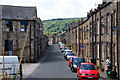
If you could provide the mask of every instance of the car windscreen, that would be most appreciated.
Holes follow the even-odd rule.
[[[84,64],[82,65],[81,66],[81,70],[96,70],[95,66],[93,65],[88,64]]]
[[[74,56],[74,53],[69,53],[68,56]]]
[[[61,45],[61,47],[65,47],[65,45]]]
[[[74,62],[77,63],[85,62],[84,61],[84,59],[82,58],[74,58]]]
[[[65,50],[67,48],[62,48],[62,50]]]
[[[67,51],[67,53],[72,53],[72,51]]]

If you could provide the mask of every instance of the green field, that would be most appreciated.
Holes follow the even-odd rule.
[[[62,18],[55,19],[45,20],[43,21],[44,27],[44,34],[49,34],[47,33],[52,34],[56,34],[61,31],[66,31],[69,27],[71,22],[77,22],[78,20],[82,20],[80,19],[83,18],[85,21],[86,17],[82,17],[81,18]]]

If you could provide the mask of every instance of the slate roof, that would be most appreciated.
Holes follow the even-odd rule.
[[[16,6],[2,5],[0,5],[0,14],[2,19],[7,19],[20,20],[35,20],[33,19],[38,16],[36,16],[37,14],[36,7],[30,7]]]
[[[71,23],[72,29],[76,27],[77,25],[78,27],[79,22],[73,22]]]

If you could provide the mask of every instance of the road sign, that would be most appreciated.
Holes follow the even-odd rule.
[[[81,48],[82,49],[84,49],[84,45],[82,43]]]

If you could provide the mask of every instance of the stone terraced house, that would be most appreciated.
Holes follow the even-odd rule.
[[[25,38],[27,33],[28,27],[30,27],[28,34],[28,36],[24,50],[23,55],[23,60],[27,62],[36,62],[42,54],[42,46],[43,30],[42,32],[43,28],[43,25],[41,19],[37,17],[37,11],[36,7],[32,7],[16,6],[4,5],[0,5],[0,55],[4,54],[3,53],[3,46],[4,48],[5,55],[14,56],[12,55],[20,56],[20,53],[24,43]]]

